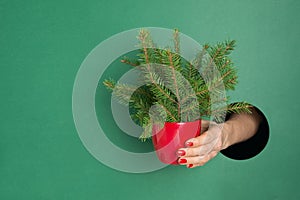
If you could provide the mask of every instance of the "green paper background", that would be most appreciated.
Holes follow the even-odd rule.
[[[30,0],[26,1],[8,0],[0,0],[0,78],[1,82],[0,87],[0,199],[6,200],[13,199],[142,199],[268,199],[300,199],[299,186],[300,153],[299,144],[300,134],[297,126],[300,112],[299,79],[299,34],[300,2],[295,0],[259,0],[246,1],[198,0],[174,1],[168,0],[134,1],[98,0],[74,1],[60,0],[46,1]],[[238,47],[232,56],[239,69],[239,85],[232,95],[232,101],[246,100],[258,107],[265,113],[270,125],[270,140],[263,152],[254,158],[244,161],[235,161],[220,155],[203,167],[188,170],[184,167],[172,166],[148,174],[129,174],[110,169],[92,157],[81,143],[75,128],[72,115],[72,91],[76,73],[84,59],[92,49],[102,41],[115,34],[128,29],[148,26],[177,28],[202,44],[206,42],[214,43],[229,38],[237,40]],[[126,137],[121,145],[126,145]],[[138,149],[143,147],[137,143]]]

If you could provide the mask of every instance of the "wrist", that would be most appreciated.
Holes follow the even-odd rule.
[[[232,143],[231,139],[233,135],[233,128],[232,124],[228,121],[227,121],[223,123],[222,130],[222,148],[221,146],[222,150],[223,150],[227,148],[232,145]]]

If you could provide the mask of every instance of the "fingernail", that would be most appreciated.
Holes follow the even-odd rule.
[[[178,163],[179,162],[181,164],[187,163],[187,160],[185,159],[179,159]]]
[[[192,168],[193,166],[193,164],[189,164],[188,163],[187,168]]]
[[[178,150],[177,153],[178,156],[182,156],[186,155],[186,152],[183,150]]]
[[[186,146],[190,147],[193,146],[193,142],[186,142]]]

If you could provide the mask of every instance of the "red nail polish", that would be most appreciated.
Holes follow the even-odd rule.
[[[189,164],[188,163],[187,168],[192,168],[193,166],[193,164]]]
[[[187,160],[185,159],[179,159],[179,163],[182,164],[187,163]]]
[[[186,152],[183,150],[178,150],[177,153],[178,156],[182,156],[186,155]]]
[[[188,142],[187,141],[186,146],[190,147],[193,146],[193,142]]]

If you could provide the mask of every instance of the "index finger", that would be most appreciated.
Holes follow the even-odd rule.
[[[185,142],[185,146],[188,147],[198,147],[202,145],[204,145],[208,143],[209,143],[207,133],[209,131],[205,131],[204,133],[197,137],[193,138],[190,139]]]

